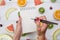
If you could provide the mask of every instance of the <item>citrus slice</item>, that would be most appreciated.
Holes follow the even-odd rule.
[[[6,30],[9,32],[14,32],[14,29],[13,24],[9,24],[11,25],[7,26]]]
[[[51,29],[52,29],[54,25],[52,24],[48,24],[48,28]]]
[[[12,40],[12,37],[6,34],[0,34],[0,40]]]
[[[57,1],[55,0],[51,0],[52,3],[55,3]]]
[[[39,11],[42,15],[45,11],[46,10],[42,7],[41,8],[40,6]]]
[[[18,9],[14,8],[10,8],[6,11],[5,16],[8,21],[8,19],[10,14]]]
[[[22,7],[26,5],[26,0],[18,0],[17,4],[19,4],[17,5]]]
[[[56,10],[54,14],[54,18],[58,20],[60,20],[60,10]]]
[[[57,40],[57,36],[60,34],[60,29],[57,29],[53,34],[53,40]],[[60,39],[59,38],[59,40],[60,40]]]

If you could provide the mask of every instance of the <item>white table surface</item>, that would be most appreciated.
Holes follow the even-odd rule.
[[[50,0],[47,1],[47,0],[44,0],[44,3],[38,6],[34,6],[34,3],[33,3],[34,1],[33,0],[27,0],[27,3],[28,3],[27,6],[25,8],[28,7],[29,8],[29,7],[36,7],[33,9],[32,10],[23,10],[22,11],[20,10],[21,9],[21,7],[20,8],[18,6],[16,6],[17,4],[16,4],[16,0],[8,1],[8,0],[6,0],[6,6],[3,6],[3,7],[0,6],[0,17],[3,17],[1,18],[0,23],[2,23],[4,27],[0,28],[0,34],[9,34],[9,35],[14,35],[6,31],[6,29],[5,29],[8,24],[13,23],[16,29],[16,23],[15,22],[17,19],[18,16],[17,16],[17,13],[19,11],[21,12],[21,15],[23,19],[23,26],[27,27],[26,26],[30,26],[27,28],[27,30],[34,31],[36,30],[36,27],[34,21],[31,20],[30,18],[34,18],[38,16],[41,16],[41,14],[39,14],[38,10],[40,7],[44,7],[45,8],[45,13],[43,15],[45,15],[47,17],[47,20],[59,23],[59,25],[54,25],[54,28],[53,29],[47,29],[46,36],[48,40],[52,40],[52,36],[55,30],[57,29],[60,28],[60,21],[58,21],[54,19],[53,14],[55,10],[60,9],[60,0],[57,0],[57,2],[55,3],[51,3]],[[16,12],[14,12],[10,15],[9,20],[6,20],[5,17],[4,17],[5,15],[4,14],[6,10],[7,9],[11,7],[16,7],[18,9]],[[26,38],[30,38],[31,40],[36,38],[36,32],[33,33],[21,38],[21,39],[25,40]],[[50,6],[52,6],[53,8],[52,10],[49,9]],[[29,32],[29,31],[25,31],[25,32]],[[31,27],[33,27],[31,28]],[[33,29],[35,29],[33,30]],[[14,5],[15,4],[15,5]],[[16,14],[15,13],[16,13]],[[13,21],[14,21],[14,22]],[[25,23],[26,22],[26,23]],[[25,28],[24,28],[25,29]],[[30,29],[31,29],[31,30]]]

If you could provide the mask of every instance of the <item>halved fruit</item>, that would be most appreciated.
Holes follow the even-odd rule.
[[[53,40],[57,40],[57,36],[60,35],[60,29],[57,29],[53,34]],[[60,40],[60,39],[59,38],[59,40]]]
[[[60,20],[60,10],[56,10],[54,14],[54,18],[58,20]]]
[[[8,19],[10,14],[18,9],[14,8],[10,8],[6,11],[5,16],[8,21]]]
[[[14,32],[14,29],[13,24],[11,24],[7,26],[6,30],[9,32]]]
[[[0,34],[0,40],[12,40],[12,37],[6,34]]]
[[[26,5],[27,1],[25,0],[18,0],[17,4],[19,5],[17,6],[22,6],[22,7]]]

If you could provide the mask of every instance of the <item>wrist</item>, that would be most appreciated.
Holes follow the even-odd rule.
[[[46,40],[46,38],[45,34],[41,34],[43,35],[38,35],[37,38],[39,40]]]

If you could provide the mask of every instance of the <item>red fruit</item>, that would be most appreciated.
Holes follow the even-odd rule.
[[[41,0],[34,0],[35,4],[35,5],[39,5],[43,3],[42,2]]]
[[[7,28],[7,31],[12,32],[14,32],[13,24],[9,24],[11,25],[7,26],[6,30]]]

